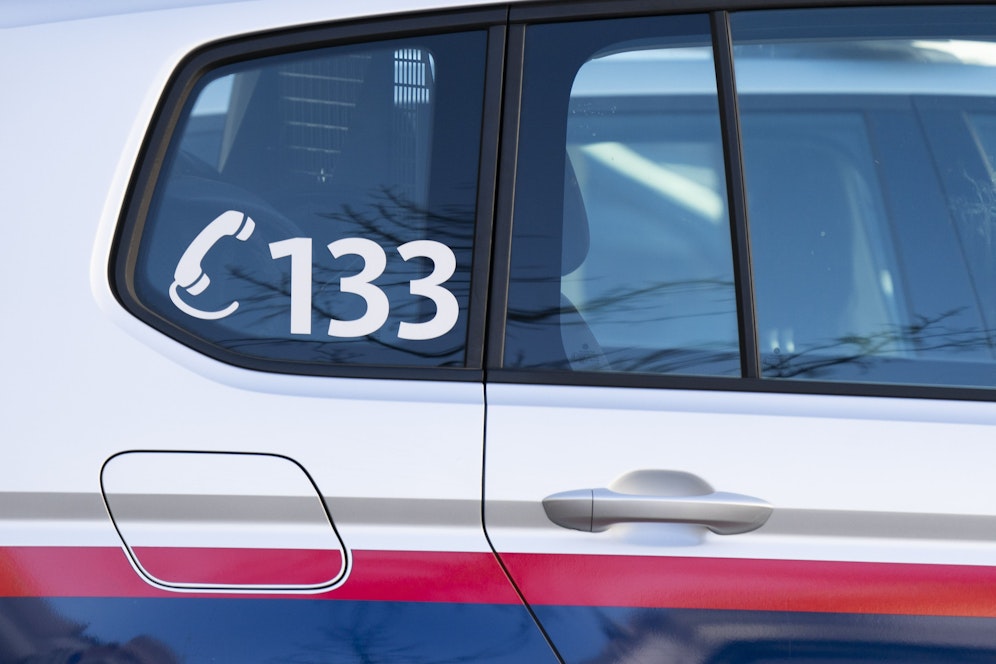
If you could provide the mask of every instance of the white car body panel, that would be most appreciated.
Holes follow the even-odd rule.
[[[996,565],[996,544],[985,534],[992,530],[996,490],[985,477],[996,456],[989,439],[996,415],[990,404],[848,397],[565,387],[493,385],[488,387],[487,523],[496,548],[509,551],[735,558]],[[619,526],[601,534],[572,531],[552,525],[539,507],[544,497],[563,490],[603,487],[626,472],[651,468],[691,472],[717,489],[761,498],[776,507],[767,523],[752,533],[724,536],[686,527],[648,524]],[[535,446],[524,432],[548,432],[548,438],[565,442]]]
[[[213,359],[138,320],[118,299],[110,279],[128,191],[170,79],[190,54],[214,42],[272,31],[468,9],[460,0],[287,1],[123,2],[15,2],[0,7],[0,147],[0,211],[6,223],[0,278],[4,456],[0,468],[0,621],[13,636],[0,635],[0,661],[38,661],[71,642],[79,650],[158,639],[177,649],[174,660],[203,661],[237,655],[275,661],[314,656],[350,661],[626,662],[674,654],[675,661],[704,662],[721,650],[669,650],[632,628],[642,650],[630,660],[594,645],[581,656],[554,652],[570,639],[548,633],[560,600],[531,595],[530,579],[519,575],[515,560],[600,557],[834,564],[963,568],[988,578],[996,568],[995,404],[990,401],[498,382],[330,377],[253,371]],[[203,477],[184,476],[184,459],[120,478],[114,489],[127,496],[199,496],[215,474],[219,496],[278,498],[311,498],[301,485],[223,456],[254,455],[292,459],[319,491],[342,549],[344,575],[324,587],[166,585],[144,575],[109,512],[100,473],[110,458],[133,451],[216,453],[220,466],[202,465]],[[768,522],[754,532],[725,536],[687,525],[621,525],[599,534],[557,527],[543,510],[543,499],[557,492],[607,486],[619,476],[639,468],[691,472],[719,490],[761,498],[775,508]],[[148,548],[294,550],[335,549],[324,523],[282,523],[262,515],[177,525],[155,512],[134,529]],[[764,607],[688,637],[700,645],[719,633],[721,643],[876,641],[861,630],[775,631],[757,615],[778,624],[789,614],[816,621],[835,611]],[[930,608],[889,612],[875,604],[839,615],[967,620],[988,635],[996,608],[934,615]],[[578,634],[610,633],[594,610],[638,621],[637,605],[571,605],[591,612]],[[209,597],[224,618],[210,625],[200,612]],[[692,606],[708,622],[728,607]],[[383,646],[391,629],[401,630],[401,647]],[[51,612],[36,626],[18,622],[34,612]],[[225,487],[221,467],[245,469]],[[618,92],[596,80],[594,96]],[[813,86],[820,93],[836,90],[839,80]],[[510,5],[483,0],[469,10]],[[903,80],[893,93],[919,90]],[[88,563],[102,554],[112,567]],[[435,641],[454,641],[452,653]]]
[[[207,5],[118,15],[121,4],[109,3],[105,16],[97,6],[85,29],[51,15],[20,18],[44,22],[5,29],[0,45],[5,61],[31,63],[30,67],[6,67],[0,79],[8,98],[20,101],[5,106],[0,141],[6,146],[0,176],[4,182],[3,210],[11,223],[2,286],[8,321],[0,336],[8,348],[18,348],[5,359],[5,428],[17,436],[0,471],[0,484],[5,492],[99,493],[98,470],[106,457],[126,449],[197,449],[277,452],[293,457],[312,471],[325,496],[456,501],[467,506],[457,523],[439,523],[456,550],[487,551],[479,520],[483,388],[480,384],[383,381],[264,374],[226,365],[198,354],[132,318],[113,297],[108,280],[110,248],[137,155],[165,84],[180,60],[193,49],[211,41],[273,27],[275,12],[286,26],[395,12],[410,6],[392,1],[360,7],[308,2],[273,4],[248,2],[239,7]],[[361,525],[354,547],[398,548],[396,539]],[[0,529],[8,544],[51,541],[56,535],[19,533],[20,528]],[[106,518],[85,541],[107,543],[116,538]],[[60,194],[39,196],[38,181],[55,176]],[[350,439],[349,455],[316,441]],[[60,146],[57,154],[40,145]],[[420,547],[418,537],[404,546]]]

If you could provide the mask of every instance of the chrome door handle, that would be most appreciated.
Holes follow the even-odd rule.
[[[618,492],[607,488],[574,490],[553,494],[543,499],[543,506],[549,519],[562,527],[589,532],[601,532],[618,523],[673,523],[701,525],[718,534],[724,535],[744,533],[757,529],[766,522],[773,510],[772,505],[758,498],[732,493],[712,491],[704,482],[695,478],[708,491],[700,495],[648,495]],[[645,475],[651,473],[664,476],[675,475],[694,477],[686,474],[669,471],[636,471]]]

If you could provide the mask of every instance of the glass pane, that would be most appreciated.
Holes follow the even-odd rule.
[[[138,298],[170,324],[227,351],[265,360],[312,364],[344,363],[407,366],[463,366],[483,96],[485,34],[480,32],[398,40],[324,49],[225,66],[202,79],[174,139],[142,236],[134,280]]]
[[[745,13],[733,15],[735,69],[739,94],[759,337],[764,377],[981,386],[996,385],[993,245],[985,240],[995,228],[986,201],[993,200],[992,143],[986,144],[987,116],[978,112],[992,107],[996,85],[996,40],[996,12],[986,8],[880,8]]]
[[[506,366],[586,371],[739,375],[736,309],[715,76],[707,22],[703,17],[655,19],[532,27],[527,37],[527,59],[516,195]]]

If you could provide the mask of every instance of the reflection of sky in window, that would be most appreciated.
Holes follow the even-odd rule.
[[[826,93],[943,94],[988,95],[996,86],[996,41],[957,39],[861,39],[855,40],[739,44],[734,48],[738,90],[742,93]],[[629,96],[659,94],[715,94],[711,49],[703,47],[687,47],[628,51],[595,58],[582,67],[574,83],[573,96]],[[667,65],[667,76],[660,76],[662,65]]]
[[[724,202],[714,187],[705,186],[681,172],[683,164],[656,163],[640,154],[630,147],[619,142],[601,142],[588,145],[580,148],[586,155],[646,188],[691,211],[715,224],[721,223],[725,208]],[[714,175],[712,171],[699,169],[705,176]]]
[[[712,61],[712,50],[708,47],[677,47],[632,50],[602,55],[586,62],[576,75],[571,94],[573,99],[608,96],[673,95],[694,94],[715,97],[716,93]],[[585,156],[635,183],[715,224],[720,223],[725,212],[725,205],[717,186],[715,174],[711,168],[693,168],[690,164],[670,163],[667,156],[675,150],[671,142],[659,146],[664,150],[638,151],[635,144],[600,140],[579,147]],[[578,119],[572,115],[568,121]]]
[[[616,53],[592,59],[583,65],[576,76],[571,93],[572,97],[633,96],[652,94],[716,94],[714,70],[711,47],[682,47],[676,48],[648,49]]]
[[[824,40],[806,43],[794,42],[735,44],[734,53],[738,91],[742,94],[925,94],[987,96],[996,86],[996,42],[947,39],[925,40],[891,39],[858,39],[854,40]]]
[[[996,43],[988,41],[972,41],[952,39],[953,40],[917,40],[910,43],[912,47],[919,50],[931,50],[950,55],[960,64],[964,64],[984,66],[996,66]]]
[[[594,58],[593,61],[614,62],[639,61],[653,60],[660,61],[712,61],[712,50],[707,47],[674,47],[672,48],[665,48],[638,50],[630,50]]]
[[[204,88],[196,101],[191,113],[193,116],[225,114],[228,110],[234,75],[228,75],[213,81]]]

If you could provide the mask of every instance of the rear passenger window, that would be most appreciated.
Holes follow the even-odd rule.
[[[561,370],[666,374],[740,375],[737,318],[716,81],[707,17],[689,16],[530,27],[528,31],[513,228],[510,287],[504,366]]]
[[[347,45],[219,66],[197,81],[178,119],[146,212],[127,235],[118,274],[131,305],[148,321],[184,342],[236,364],[287,371],[321,372],[334,365],[381,365],[404,367],[465,366],[467,328],[484,81],[485,31]]]
[[[996,14],[990,7],[817,10],[734,14],[734,62],[739,95],[762,377],[972,386],[996,386],[996,215],[993,154],[996,149]]]

